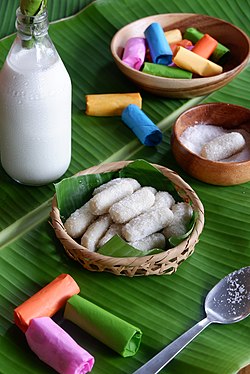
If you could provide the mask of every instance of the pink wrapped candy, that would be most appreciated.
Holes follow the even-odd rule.
[[[144,62],[146,53],[146,42],[145,38],[137,37],[131,37],[126,43],[123,54],[122,61],[128,65],[129,66],[139,71],[141,67]]]
[[[25,334],[28,344],[33,352],[44,362],[53,368],[59,373],[64,374],[84,374],[90,372],[94,364],[94,357],[92,356],[72,339],[66,332],[49,317],[41,317],[32,319]]]

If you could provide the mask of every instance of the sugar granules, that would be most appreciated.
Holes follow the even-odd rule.
[[[248,315],[250,312],[250,267],[246,267],[238,270],[236,270],[227,276],[222,286],[220,294],[213,298],[213,308],[219,315],[227,320],[230,319],[238,319],[242,315]]]
[[[233,315],[234,315],[240,310],[239,305],[237,307],[237,304],[241,304],[241,308],[245,310],[246,304],[247,303],[249,303],[250,297],[249,282],[249,278],[250,274],[248,270],[247,273],[244,269],[240,269],[240,270],[234,272],[228,277],[227,284],[227,298],[226,300],[228,304],[232,304],[230,306],[229,314],[230,314],[230,310]],[[242,275],[240,274],[244,274],[244,278],[246,277],[245,282],[246,280],[246,284],[243,283]],[[248,274],[248,279],[247,277]]]
[[[241,134],[245,139],[246,145],[242,151],[226,159],[219,160],[225,162],[238,162],[243,161],[250,160],[250,134],[246,130],[242,129],[235,129],[229,130],[214,125],[196,124],[196,125],[188,127],[182,134],[180,137],[180,140],[184,146],[194,153],[200,155],[203,145],[213,140],[219,136],[232,132],[237,132]]]

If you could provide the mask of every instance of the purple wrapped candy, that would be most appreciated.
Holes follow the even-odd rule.
[[[72,339],[66,332],[49,317],[41,317],[32,319],[28,328],[25,334],[28,344],[33,352],[44,362],[53,368],[59,373],[64,374],[84,374],[90,372],[94,363],[94,357],[92,356]]]
[[[122,61],[132,68],[139,70],[144,62],[146,53],[146,42],[145,38],[137,37],[131,37],[126,43],[123,54]]]

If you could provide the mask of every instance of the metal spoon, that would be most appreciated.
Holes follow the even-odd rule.
[[[166,347],[144,365],[134,372],[134,374],[157,374],[185,347],[203,330],[210,324],[213,323],[228,324],[240,321],[247,317],[250,313],[250,266],[232,272],[213,287],[206,297],[205,304],[205,311],[207,316]]]

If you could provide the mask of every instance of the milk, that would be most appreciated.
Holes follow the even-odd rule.
[[[0,73],[0,149],[2,166],[10,177],[21,183],[29,185],[43,185],[55,180],[64,174],[69,165],[71,157],[71,82],[68,74],[58,54],[49,48],[42,50],[36,48],[28,49],[22,49],[17,44],[8,56]]]

